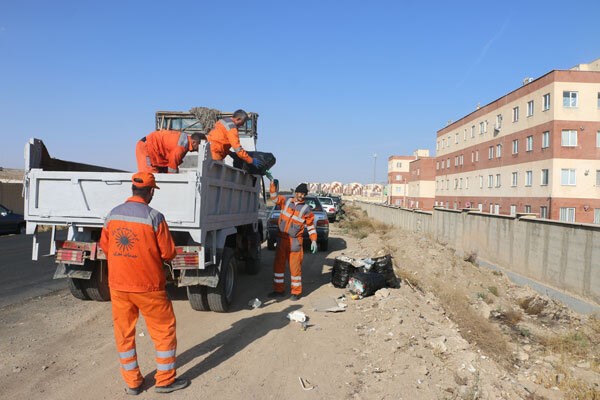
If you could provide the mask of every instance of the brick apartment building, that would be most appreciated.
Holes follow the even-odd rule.
[[[433,210],[435,195],[435,157],[429,157],[429,150],[419,150],[414,154],[417,158],[409,163],[409,173],[407,193],[407,208],[427,210]]]
[[[534,213],[541,217],[569,222],[600,223],[600,59],[588,64],[581,64],[569,70],[554,70],[536,79],[526,79],[521,87],[463,117],[437,132],[436,155],[435,205],[453,209],[469,207],[496,214],[511,215],[518,213]]]

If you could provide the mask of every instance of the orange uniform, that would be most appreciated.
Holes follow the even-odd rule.
[[[124,203],[114,208],[107,217],[101,235],[100,245],[107,257],[115,337],[121,365],[121,373],[129,388],[137,388],[143,383],[143,377],[138,367],[135,340],[135,328],[140,310],[144,317],[148,329],[155,346],[157,369],[155,377],[157,386],[167,386],[174,382],[176,374],[175,364],[176,352],[176,323],[172,305],[165,290],[166,279],[163,269],[163,260],[172,260],[176,255],[174,243],[163,214],[149,207],[141,197],[132,196]]]
[[[192,141],[189,135],[183,132],[167,130],[160,130],[151,133],[140,140],[136,146],[136,159],[139,172],[150,172],[152,173],[161,172],[178,173],[178,168],[187,152],[192,150]]]
[[[208,140],[210,143],[212,159],[217,160],[223,160],[228,154],[230,149],[233,148],[233,151],[244,161],[249,164],[254,160],[248,154],[242,147],[240,143],[238,130],[235,124],[231,118],[225,118],[218,120],[213,129],[208,136]]]
[[[270,195],[272,200],[274,200],[281,210],[278,222],[279,233],[274,264],[274,292],[285,292],[284,275],[286,263],[289,263],[291,280],[291,293],[299,296],[302,292],[302,285],[303,237],[304,230],[306,226],[311,241],[317,241],[317,235],[314,223],[314,216],[309,205],[303,202],[296,203],[293,198],[286,199],[286,197],[277,195],[274,183],[272,182],[270,188]]]

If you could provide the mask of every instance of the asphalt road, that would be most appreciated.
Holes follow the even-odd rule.
[[[49,253],[50,237],[50,232],[45,232],[38,235],[38,239],[40,243],[39,261],[31,261],[32,245],[33,240],[31,235],[0,235],[0,308],[31,298],[47,294],[67,287],[65,279],[52,279],[56,266],[53,256],[43,256]],[[58,231],[57,239],[66,234],[66,231],[62,232]]]

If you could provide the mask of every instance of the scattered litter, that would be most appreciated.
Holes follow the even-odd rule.
[[[304,312],[297,310],[294,311],[287,314],[287,318],[291,321],[299,322],[302,323],[306,322],[308,318]]]
[[[326,297],[324,298],[320,298],[313,302],[313,307],[315,311],[320,312],[342,312],[346,310],[347,304],[343,302],[339,302],[335,299],[330,297]]]
[[[248,302],[248,306],[252,307],[254,309],[259,308],[262,304],[262,303],[258,298],[254,298]]]
[[[335,287],[342,288],[349,287],[351,278],[360,273],[367,274],[369,273],[381,275],[384,279],[384,287],[398,288],[401,284],[394,272],[391,254],[386,254],[382,256],[371,258],[355,259],[343,255],[336,257],[331,274],[331,282]]]
[[[316,388],[316,386],[311,384],[309,381],[300,377],[299,376],[299,381],[303,390],[307,391],[312,390]]]
[[[385,277],[383,275],[376,273],[356,273],[349,279],[348,286],[349,290],[354,294],[364,297],[372,295],[378,290],[382,288],[386,285]]]

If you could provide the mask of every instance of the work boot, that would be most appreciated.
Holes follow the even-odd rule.
[[[290,296],[290,300],[292,301],[296,301],[300,299],[301,295],[299,294],[293,294]]]
[[[133,388],[127,387],[125,390],[126,394],[131,395],[139,395],[142,391],[142,387],[143,383],[138,386],[139,387]]]
[[[158,393],[170,393],[177,390],[183,389],[190,385],[190,381],[186,379],[176,378],[172,384],[165,386],[156,386],[155,388],[155,392]]]
[[[283,292],[273,291],[269,293],[268,293],[267,297],[271,298],[276,297],[282,297],[286,294]]]

